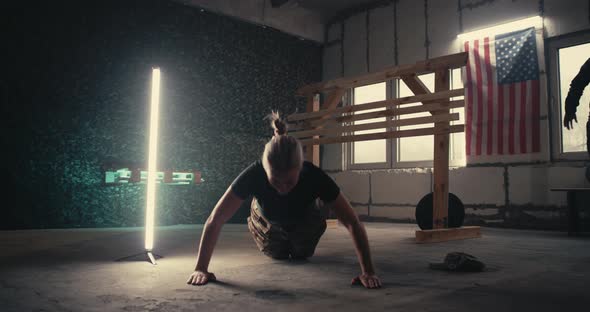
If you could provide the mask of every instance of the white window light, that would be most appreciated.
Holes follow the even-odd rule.
[[[160,68],[154,68],[152,72],[151,102],[150,117],[149,150],[148,166],[147,189],[147,193],[145,235],[145,248],[152,263],[155,264],[155,260],[151,252],[153,249],[154,242],[155,196],[155,190],[157,174],[157,154],[158,132],[159,107],[160,87]]]
[[[511,22],[498,25],[477,30],[470,32],[459,34],[457,37],[460,39],[465,40],[476,37],[489,36],[515,31],[530,27],[541,28],[542,26],[542,18],[539,16],[532,17],[526,18]]]

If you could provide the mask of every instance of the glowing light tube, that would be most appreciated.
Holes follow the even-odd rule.
[[[145,235],[145,248],[148,252],[153,249],[154,241],[155,207],[156,198],[155,197],[155,190],[157,174],[157,154],[158,132],[159,107],[160,87],[160,68],[154,68],[152,74],[151,98],[150,119],[149,146],[148,172],[147,181],[147,193]]]

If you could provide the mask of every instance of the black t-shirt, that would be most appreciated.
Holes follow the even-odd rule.
[[[304,161],[298,182],[294,188],[287,194],[281,195],[271,186],[269,182],[261,161],[258,160],[245,169],[233,182],[231,186],[232,191],[238,196],[243,199],[254,196],[260,204],[263,216],[271,221],[283,225],[292,225],[301,221],[312,212],[313,206],[313,202],[318,198],[327,203],[336,199],[340,192],[339,188],[333,180],[321,169],[309,162]]]

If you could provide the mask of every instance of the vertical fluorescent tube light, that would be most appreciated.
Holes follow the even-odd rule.
[[[160,68],[154,68],[152,74],[151,98],[150,121],[149,146],[148,174],[147,179],[147,194],[145,234],[145,248],[148,253],[152,251],[154,240],[155,191],[157,170],[157,153],[158,131],[159,106],[160,88]]]

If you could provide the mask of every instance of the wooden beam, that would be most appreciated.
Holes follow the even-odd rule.
[[[331,89],[338,88],[346,89],[354,87],[361,86],[388,80],[404,75],[413,74],[420,74],[434,71],[441,68],[457,68],[465,65],[467,61],[467,52],[460,52],[462,53],[453,54],[417,62],[415,64],[390,67],[380,71],[350,78],[341,78],[313,84],[305,86],[297,90],[297,94],[303,96],[310,94],[316,93]]]
[[[313,112],[313,109],[314,97],[317,95],[315,94],[311,95],[308,95],[306,98],[306,112]],[[287,118],[288,120],[288,115]]]
[[[424,94],[428,94],[431,93],[428,89],[416,74],[412,74],[408,75],[404,75],[400,77],[409,89],[416,95]]]
[[[401,78],[411,91],[416,95],[432,94],[428,88],[424,84],[415,74],[410,75],[405,75],[401,77]],[[421,103],[425,104],[429,104],[435,102],[430,100],[426,100]],[[436,111],[432,111],[431,114],[435,114],[440,113]],[[443,89],[443,91],[435,91],[438,92],[444,92],[449,89]]]
[[[423,112],[437,110],[447,110],[450,108],[464,107],[464,99],[456,100],[456,101],[423,105],[419,105],[408,107],[390,109],[367,113],[341,116],[325,120],[304,121],[296,124],[289,124],[289,129],[294,130],[312,129],[316,127],[323,126],[325,127],[329,125],[336,126],[344,122],[349,122],[384,117],[400,116],[402,115]]]
[[[464,132],[464,125],[454,125],[447,128],[435,128],[435,127],[406,130],[390,131],[368,134],[344,136],[330,137],[299,140],[304,145],[327,144],[335,143],[352,142],[374,140],[392,138],[406,137],[430,135],[441,133],[449,133]]]
[[[457,89],[421,95],[411,96],[393,99],[374,102],[356,105],[352,105],[330,109],[325,109],[315,112],[297,113],[286,116],[289,123],[297,121],[324,117],[327,115],[337,115],[371,109],[387,107],[420,102],[427,102],[432,103],[444,101],[448,101],[450,97],[463,96],[464,94],[464,89]]]
[[[430,90],[426,87],[419,77],[415,74],[410,74],[412,75],[405,75],[400,77],[406,85],[415,95],[430,94],[431,94]],[[422,101],[423,104],[428,104],[432,103],[432,101]],[[433,115],[437,112],[434,111],[429,112]]]
[[[304,146],[303,149],[305,160],[310,161],[312,161],[313,155],[312,146]],[[315,94],[313,95],[307,95],[306,111],[309,112],[313,112],[314,100]],[[291,125],[286,126],[289,130],[289,132],[292,131],[291,126]]]
[[[326,219],[326,222],[327,228],[338,228],[339,224],[339,220],[337,219]]]
[[[425,230],[417,230],[415,233],[415,239],[416,243],[426,243],[441,242],[453,240],[457,240],[473,238],[477,238],[481,237],[481,231],[479,226],[464,226],[466,227],[452,228],[439,229]]]
[[[320,167],[320,146],[316,144],[316,145],[311,146],[312,152],[311,162],[315,165],[315,166]],[[313,111],[318,111],[320,108],[320,94],[316,94],[314,97],[313,107]],[[314,136],[314,138],[319,139],[319,136]],[[337,104],[336,100],[332,100],[333,102]],[[336,93],[340,92],[338,90],[334,92]]]
[[[322,110],[334,110],[342,100],[342,98],[346,91],[345,89],[336,89],[329,94],[327,100],[324,104]]]
[[[449,141],[450,133],[441,131],[449,127],[449,121],[440,121],[435,123],[435,127],[434,148],[433,174],[434,182],[433,191],[434,189],[433,204],[433,229],[448,228],[448,204],[449,170]],[[449,70],[445,68],[435,71],[435,92],[448,90],[450,86],[449,75]],[[439,113],[449,113],[448,109],[444,110],[440,110]]]
[[[319,166],[320,159],[319,152],[319,145],[309,145],[304,147],[305,151],[305,159],[313,163],[314,165]],[[316,94],[308,97],[306,107],[309,112],[319,111],[319,94]],[[315,138],[320,138],[316,136]]]
[[[347,89],[336,89],[329,94],[326,102],[323,108],[326,110],[332,110],[336,108],[341,101]],[[333,213],[330,209],[328,213],[328,218],[326,221],[327,228],[336,228],[338,225],[338,221],[333,215]],[[319,145],[314,145],[314,165],[320,167]],[[326,115],[320,118],[323,120],[330,116]],[[319,136],[314,136],[313,139],[319,139]],[[316,160],[316,148],[317,146],[317,163]],[[318,109],[313,111],[317,111],[321,108],[318,105]],[[319,96],[318,98],[318,104],[319,102]]]
[[[460,119],[459,112],[451,114],[432,116],[409,118],[404,119],[390,120],[382,122],[377,122],[361,124],[349,126],[340,126],[319,129],[305,130],[303,131],[291,132],[290,135],[296,138],[304,138],[312,136],[329,135],[339,135],[343,133],[357,131],[378,129],[412,125],[427,124],[443,121],[454,121]]]

